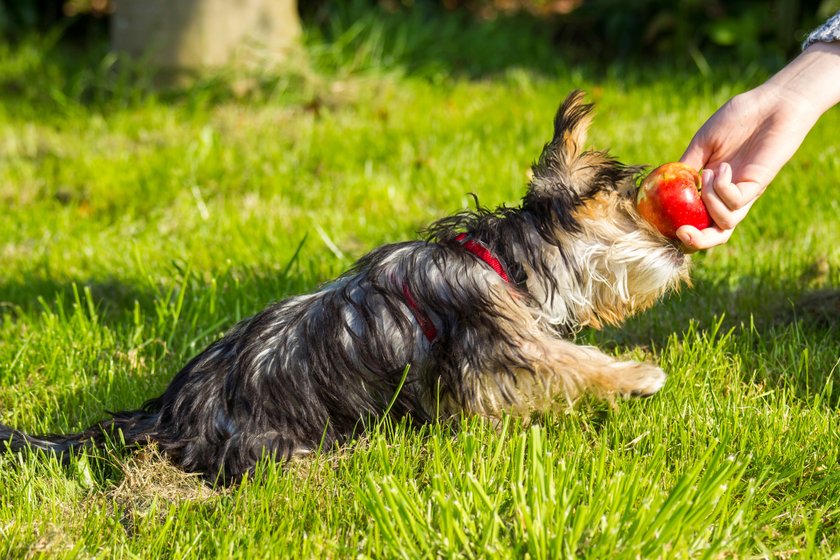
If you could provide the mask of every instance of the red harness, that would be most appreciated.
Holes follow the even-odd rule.
[[[484,244],[472,238],[467,233],[462,233],[454,238],[462,247],[474,255],[485,263],[491,268],[506,282],[510,282],[509,277],[502,263]],[[437,329],[433,322],[423,310],[411,294],[407,280],[403,282],[402,289],[406,304],[429,342],[433,342],[437,337]]]

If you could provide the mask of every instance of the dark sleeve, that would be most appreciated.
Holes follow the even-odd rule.
[[[802,45],[803,50],[815,42],[831,42],[840,40],[840,11],[830,18],[821,26],[811,32]]]

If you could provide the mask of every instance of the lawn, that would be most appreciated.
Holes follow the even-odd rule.
[[[471,205],[474,192],[485,205],[516,204],[524,192],[529,168],[550,136],[552,115],[569,90],[583,87],[598,107],[589,142],[629,163],[655,164],[677,159],[702,120],[733,94],[765,78],[767,69],[721,67],[672,69],[568,64],[524,39],[508,58],[533,46],[540,64],[525,66],[499,58],[490,69],[443,63],[459,45],[422,61],[393,53],[374,27],[350,27],[344,43],[307,39],[308,62],[280,71],[208,78],[181,92],[154,93],[139,69],[116,72],[103,46],[78,52],[49,35],[0,48],[0,422],[37,433],[78,430],[116,410],[135,407],[161,391],[181,365],[236,322],[284,296],[305,292],[340,273],[376,245],[411,238],[429,221]],[[62,557],[466,557],[534,558],[829,557],[840,555],[840,393],[833,388],[840,355],[840,251],[836,242],[840,220],[840,111],[826,114],[727,245],[694,256],[693,284],[620,329],[581,332],[578,339],[617,354],[659,362],[671,377],[656,397],[610,405],[587,399],[565,413],[495,426],[469,417],[458,430],[445,423],[420,427],[381,421],[349,446],[287,465],[262,464],[257,477],[231,489],[212,488],[173,469],[155,453],[105,452],[64,465],[44,456],[0,454],[0,558],[44,554]]]

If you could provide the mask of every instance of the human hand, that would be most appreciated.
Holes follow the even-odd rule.
[[[688,250],[706,249],[726,242],[731,236],[734,229],[746,216],[756,199],[762,194],[784,164],[791,158],[821,114],[840,100],[840,43],[818,43],[813,45],[763,85],[734,97],[721,107],[697,132],[680,160],[704,172],[702,196],[715,225],[702,231],[690,226],[682,226],[676,234]]]
[[[702,198],[714,223],[713,227],[701,231],[691,226],[684,226],[677,230],[677,236],[689,250],[705,249],[727,242],[735,227],[744,219],[752,206],[781,168],[794,154],[820,115],[807,105],[772,88],[763,86],[732,98],[707,121],[694,137],[681,159],[685,163],[703,171]]]

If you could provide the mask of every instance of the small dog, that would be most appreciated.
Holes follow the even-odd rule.
[[[348,440],[369,419],[388,414],[424,422],[466,413],[498,418],[505,414],[524,416],[565,406],[586,391],[602,397],[651,395],[663,386],[666,376],[656,365],[614,359],[592,347],[578,346],[568,339],[583,326],[615,325],[688,279],[689,257],[637,215],[634,203],[639,167],[625,166],[602,151],[583,151],[592,106],[583,102],[583,92],[575,91],[563,102],[555,117],[553,139],[544,147],[521,207],[467,210],[436,222],[427,231],[427,240],[384,245],[363,257],[349,272],[312,293],[288,298],[243,321],[193,359],[175,377],[162,396],[146,402],[141,409],[117,413],[79,434],[32,436],[0,425],[0,440],[13,450],[32,448],[62,453],[104,443],[109,435],[119,433],[127,444],[156,443],[177,466],[211,480],[238,481],[266,454],[280,461]]]

